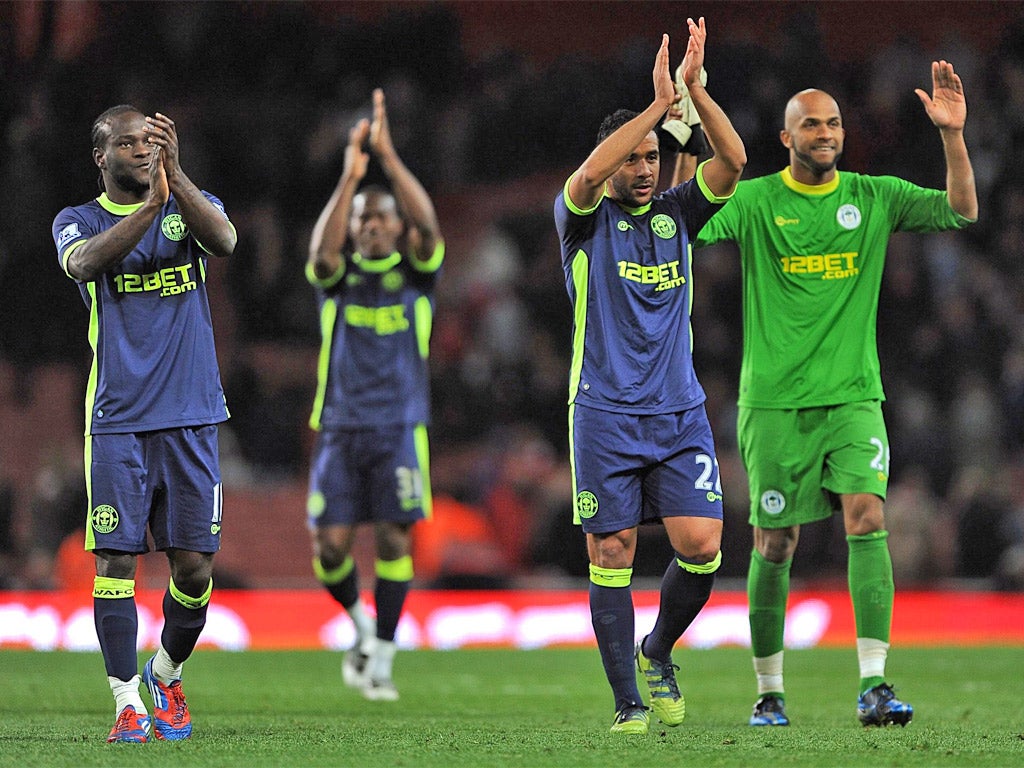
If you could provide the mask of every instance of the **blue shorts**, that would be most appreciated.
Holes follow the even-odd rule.
[[[405,425],[399,424],[366,429],[343,430],[333,429],[319,432],[313,452],[307,508],[310,526],[351,525],[368,522],[413,522],[430,516],[432,507],[429,474],[427,430],[425,424]]]
[[[86,528],[86,550],[104,549],[139,554],[148,552],[147,527],[156,550],[174,548],[195,552],[213,553],[220,549],[223,500],[218,454],[218,429],[216,424],[139,433],[90,435],[86,437],[86,462],[89,515]]]
[[[703,405],[684,412],[648,415],[614,413],[572,404],[569,411],[575,521],[588,533],[605,533],[630,529],[640,524],[675,516],[690,516],[723,519],[723,508],[719,471],[711,428]]]

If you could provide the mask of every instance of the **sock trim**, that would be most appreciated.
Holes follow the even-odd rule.
[[[752,559],[757,560],[760,566],[781,570],[790,570],[794,558],[791,558],[779,563],[767,560],[761,552],[755,548],[752,548],[751,553]]]
[[[414,575],[413,559],[411,555],[407,555],[394,560],[375,560],[375,573],[378,578],[399,582],[412,580]]]
[[[337,584],[344,580],[355,567],[355,563],[353,557],[349,554],[339,566],[330,570],[325,569],[319,557],[314,557],[312,563],[314,572],[318,580],[325,585],[332,585]]]
[[[677,554],[676,562],[679,567],[691,573],[698,574],[711,574],[718,570],[722,561],[722,553],[720,549],[714,559],[707,563],[701,564],[691,563],[681,559]]]
[[[211,578],[203,595],[196,597],[190,596],[178,590],[171,577],[168,589],[169,593],[174,600],[186,608],[194,610],[201,608],[208,604],[213,591],[213,579]]]
[[[92,597],[100,599],[116,599],[133,598],[135,595],[135,580],[96,576],[94,582]]]
[[[872,542],[878,540],[884,540],[888,538],[889,532],[885,529],[861,535],[847,535],[846,540],[852,544],[856,542]]]
[[[603,568],[590,563],[589,567],[590,581],[598,586],[618,588],[629,587],[631,582],[632,568],[615,569]]]

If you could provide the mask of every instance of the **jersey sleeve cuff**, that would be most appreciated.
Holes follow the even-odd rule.
[[[346,262],[342,260],[337,270],[331,275],[323,279],[317,278],[312,262],[307,262],[305,269],[305,274],[308,281],[311,285],[324,289],[330,288],[336,285],[342,278],[346,270]]]
[[[603,198],[599,198],[598,202],[589,209],[582,209],[574,204],[569,195],[569,185],[572,179],[576,175],[575,172],[566,180],[563,190],[563,199],[565,204],[569,211],[577,215],[584,216],[592,214],[599,206]]]
[[[68,270],[68,265],[70,257],[72,253],[87,242],[87,239],[79,239],[68,247],[61,256],[61,261],[62,269],[69,278],[75,279]]]
[[[409,262],[416,271],[423,273],[431,273],[435,272],[441,267],[445,253],[445,245],[443,240],[439,240],[435,245],[433,252],[429,258],[425,260],[421,260],[416,258],[410,258]]]
[[[726,202],[732,197],[732,193],[724,196],[719,196],[711,191],[706,182],[703,175],[703,170],[708,160],[706,160],[698,165],[695,176],[696,180],[701,191],[709,202],[720,204]]]

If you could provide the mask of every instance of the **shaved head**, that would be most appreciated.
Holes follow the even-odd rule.
[[[786,131],[792,131],[803,119],[808,114],[830,115],[841,116],[838,104],[833,97],[823,91],[811,88],[803,90],[792,96],[785,108],[784,123]]]
[[[842,154],[845,134],[838,104],[832,96],[818,89],[806,89],[794,95],[785,106],[784,127],[780,133],[780,139],[790,152],[790,166],[794,179],[802,183],[811,184],[828,183],[834,176],[837,163]]]

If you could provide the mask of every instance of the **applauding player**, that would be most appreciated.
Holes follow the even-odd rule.
[[[237,237],[219,199],[197,188],[180,167],[176,125],[165,115],[146,116],[133,106],[120,105],[101,113],[92,126],[93,160],[99,168],[102,193],[93,201],[60,211],[52,226],[60,266],[77,283],[90,315],[89,340],[95,354],[87,391],[85,419],[87,484],[89,504],[85,546],[95,554],[96,574],[93,592],[96,629],[116,707],[116,721],[108,742],[146,742],[151,732],[159,739],[179,740],[191,736],[191,719],[181,685],[182,663],[189,657],[204,626],[212,588],[213,558],[220,545],[222,496],[216,425],[228,418],[219,372],[205,281],[207,256],[226,257],[233,252]],[[167,552],[171,580],[163,600],[164,624],[157,653],[145,666],[142,677],[154,700],[152,719],[140,698],[136,653],[138,622],[135,600],[136,556],[148,551],[147,528],[157,548]]]
[[[705,395],[693,369],[689,308],[692,297],[690,244],[705,223],[731,195],[746,162],[744,144],[700,81],[707,32],[703,18],[696,22],[688,18],[689,38],[681,75],[714,154],[697,168],[696,179],[657,195],[661,153],[655,129],[677,96],[670,73],[668,35],[663,36],[653,70],[654,100],[641,114],[619,109],[603,121],[594,151],[570,177],[555,201],[554,212],[569,297],[574,308],[573,349],[569,400],[570,440],[576,520],[585,533],[590,565],[590,608],[597,641],[615,704],[613,733],[647,733],[650,719],[637,687],[634,659],[645,679],[654,713],[668,726],[680,725],[686,712],[671,656],[672,648],[708,600],[721,559],[722,501],[714,443],[704,406]],[[652,631],[634,648],[634,615],[630,584],[640,524],[661,522],[675,552],[662,580],[660,612]]]
[[[410,531],[415,522],[431,514],[427,429],[430,406],[427,362],[434,304],[434,290],[445,252],[432,200],[400,159],[391,140],[383,91],[373,92],[373,121],[361,120],[351,129],[342,174],[313,231],[305,274],[317,290],[322,336],[317,392],[310,423],[318,433],[311,466],[308,510],[314,553],[313,568],[320,582],[353,619],[358,638],[341,665],[346,684],[361,688],[367,699],[394,700],[399,696],[392,677],[396,630],[413,575]],[[358,576],[351,551],[357,525],[373,523],[376,543],[375,622],[360,599]],[[391,191],[377,186],[360,187],[373,154],[390,182]]]

